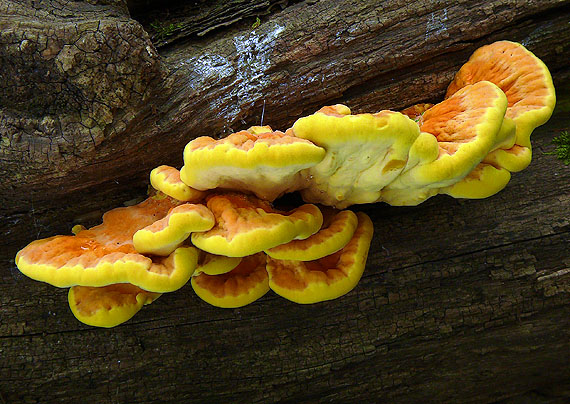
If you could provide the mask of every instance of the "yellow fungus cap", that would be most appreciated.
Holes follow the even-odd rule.
[[[198,251],[192,247],[180,247],[167,257],[148,257],[136,252],[132,242],[133,234],[141,228],[149,225],[165,216],[169,210],[178,203],[168,198],[150,198],[137,205],[115,209],[106,213],[103,217],[103,223],[90,229],[80,231],[74,236],[57,236],[34,241],[17,253],[15,261],[20,271],[31,278],[51,284],[58,287],[83,286],[103,286],[119,283],[130,283],[149,291],[166,292],[178,289],[188,281],[196,266]]]
[[[509,171],[503,168],[497,168],[489,164],[479,163],[468,175],[458,182],[448,187],[442,188],[438,193],[446,194],[456,198],[480,199],[489,197],[502,190],[510,182],[511,175]]]
[[[180,201],[189,202],[199,202],[205,195],[205,193],[192,188],[180,180],[180,171],[173,167],[162,165],[150,171],[150,181],[153,188],[164,193],[165,194]]]
[[[358,217],[350,210],[336,211],[330,208],[323,210],[324,223],[322,227],[318,232],[303,240],[294,240],[288,243],[266,250],[266,254],[275,259],[286,260],[311,261],[330,255],[345,247],[352,237],[356,229],[358,222]]]
[[[115,284],[101,287],[75,286],[71,287],[68,294],[68,301],[71,311],[78,320],[88,325],[107,328],[114,327],[127,321],[135,315],[143,306],[151,303],[162,295],[159,293],[149,292],[130,284]]]
[[[325,151],[308,141],[276,131],[263,131],[263,127],[255,127],[247,131],[236,132],[221,140],[216,140],[209,137],[200,137],[187,144],[184,151],[184,165],[181,171],[181,180],[190,187],[200,190],[220,188],[250,192],[262,199],[271,201],[285,193],[294,191],[304,186],[304,178],[300,171],[316,164],[323,159]]]
[[[224,308],[234,308],[244,306],[251,303],[266,294],[269,289],[268,278],[266,267],[266,257],[264,253],[260,253],[243,258],[238,266],[231,271],[223,274],[215,275],[207,275],[206,272],[192,278],[191,283],[194,290],[199,297],[208,303],[214,306]]]
[[[215,220],[211,211],[204,205],[187,203],[173,208],[167,216],[144,228],[137,231],[133,236],[133,244],[137,252],[144,254],[167,255],[176,249],[183,241],[187,239],[192,232],[200,232],[208,230],[214,226]]]
[[[415,205],[436,194],[440,188],[447,187],[457,183],[471,172],[500,141],[503,119],[507,104],[506,96],[495,84],[485,81],[465,87],[446,100],[432,107],[425,112],[419,122],[422,133],[417,139],[420,145],[412,145],[409,161],[402,173],[382,191],[382,200],[394,205]]]
[[[229,257],[207,253],[207,252],[200,250],[199,253],[198,263],[193,276],[197,276],[202,273],[209,275],[220,275],[229,272],[238,266],[242,259],[241,257]]]
[[[214,213],[216,223],[210,231],[192,234],[192,243],[200,249],[214,254],[232,257],[241,257],[251,255],[288,242],[295,239],[305,239],[319,230],[323,222],[322,214],[316,206],[307,204],[286,213],[275,211],[269,203],[250,195],[234,193],[224,193],[216,195],[209,196],[207,200],[207,206]]]
[[[373,233],[373,224],[369,217],[362,213],[357,213],[358,219],[358,225],[352,238],[344,248],[333,254],[314,261],[277,260],[270,257],[267,258],[267,271],[269,275],[269,287],[282,297],[297,303],[308,304],[337,298],[351,291],[357,284],[363,274]]]
[[[480,48],[475,51],[467,63],[463,65],[448,88],[446,98],[450,97],[465,86],[484,80],[494,83],[505,93],[508,101],[506,116],[514,121],[516,128],[516,141],[517,149],[509,152],[507,156],[500,152],[494,163],[506,163],[502,167],[512,171],[519,171],[523,169],[530,163],[531,155],[531,147],[530,136],[535,128],[545,123],[551,117],[556,101],[555,90],[549,70],[543,62],[521,44],[508,41],[498,41]]]

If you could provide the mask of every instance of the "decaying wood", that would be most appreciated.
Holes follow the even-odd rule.
[[[253,30],[249,21],[196,38],[178,39],[157,51],[143,27],[130,17],[124,0],[31,2],[7,0],[0,5],[0,216],[0,403],[63,403],[89,400],[98,403],[194,402],[198,403],[429,402],[497,402],[531,391],[552,403],[563,400],[570,377],[570,217],[570,169],[545,151],[552,151],[551,138],[570,126],[568,115],[569,89],[561,85],[569,76],[569,1],[486,2],[437,2],[309,1],[295,3],[262,19],[262,24]],[[401,108],[420,101],[438,101],[455,71],[477,46],[499,39],[521,41],[546,62],[558,84],[560,112],[533,135],[534,155],[532,166],[516,174],[506,189],[490,199],[464,201],[438,196],[416,207],[362,206],[375,222],[375,235],[364,277],[355,290],[339,300],[308,306],[292,304],[271,293],[252,305],[236,310],[215,309],[200,301],[189,287],[163,296],[124,325],[108,330],[91,328],[75,321],[66,304],[66,291],[26,279],[13,265],[14,253],[32,239],[70,231],[71,224],[96,222],[104,210],[145,194],[149,169],[163,163],[180,164],[183,145],[193,136],[222,134],[258,123],[265,102],[265,122],[280,129],[325,104],[344,102],[358,112]]]

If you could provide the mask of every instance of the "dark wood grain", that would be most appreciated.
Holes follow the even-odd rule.
[[[267,19],[255,33],[241,26],[169,47],[144,62],[129,79],[146,82],[140,94],[133,93],[112,114],[115,119],[101,126],[93,144],[82,140],[89,132],[75,131],[77,153],[21,154],[34,138],[57,144],[72,133],[73,125],[52,135],[48,126],[32,125],[51,115],[59,123],[73,115],[70,109],[38,99],[34,109],[25,105],[26,94],[52,90],[30,84],[39,77],[20,77],[9,98],[7,74],[22,74],[13,66],[28,66],[33,56],[13,62],[9,38],[20,45],[22,34],[6,30],[15,24],[38,31],[49,19],[75,21],[80,32],[86,21],[111,19],[105,35],[114,35],[110,26],[131,27],[133,50],[151,43],[116,1],[82,2],[51,1],[58,9],[31,13],[23,1],[11,19],[0,13],[1,41],[0,133],[16,143],[2,149],[0,276],[0,403],[66,403],[87,401],[98,403],[286,403],[409,402],[512,403],[525,393],[537,403],[566,402],[570,374],[570,169],[550,154],[552,137],[570,128],[570,88],[563,83],[570,75],[568,60],[568,2],[517,2],[517,8],[504,1],[492,1],[484,6],[470,2],[439,3],[423,2],[422,13],[404,3],[383,3],[380,11],[369,2],[328,1],[296,3]],[[559,89],[557,115],[533,134],[534,156],[530,167],[514,175],[506,189],[489,199],[462,201],[439,195],[416,207],[392,207],[382,204],[354,207],[369,214],[376,229],[364,277],[354,291],[335,301],[306,306],[293,304],[271,293],[242,309],[222,310],[207,305],[194,294],[190,286],[162,297],[121,326],[109,330],[87,327],[74,319],[67,305],[67,291],[32,281],[19,273],[13,263],[14,253],[32,239],[69,231],[73,222],[96,223],[104,210],[144,194],[149,169],[161,163],[179,162],[183,143],[191,137],[206,134],[218,135],[257,122],[265,99],[266,122],[285,129],[295,118],[325,104],[343,101],[357,111],[399,108],[418,101],[435,100],[442,95],[452,73],[478,45],[501,38],[522,41],[544,59],[553,72]],[[249,60],[236,55],[236,38],[263,38],[281,26],[285,27],[268,48],[253,48]],[[106,97],[87,88],[76,94]],[[49,62],[36,57],[36,62],[51,72]],[[197,64],[217,61],[207,69],[196,70]],[[63,77],[72,89],[75,77]],[[240,70],[247,61],[253,70]]]

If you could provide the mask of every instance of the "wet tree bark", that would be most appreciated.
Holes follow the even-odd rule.
[[[72,402],[88,397],[99,403],[200,402],[447,402],[496,402],[531,391],[544,402],[565,402],[570,378],[570,256],[569,252],[570,170],[549,154],[551,137],[568,127],[570,33],[568,1],[535,1],[443,2],[307,1],[301,2],[255,1],[240,9],[240,1],[225,2],[229,8],[199,7],[200,17],[189,18],[191,10],[169,3],[171,12],[154,14],[153,3],[116,0],[66,1],[7,1],[0,4],[0,235],[0,402]],[[11,262],[16,251],[34,238],[68,232],[73,223],[95,224],[103,211],[145,194],[149,170],[160,164],[180,165],[183,145],[197,135],[219,136],[260,122],[263,109],[265,123],[284,130],[297,118],[327,104],[344,102],[356,112],[402,108],[421,101],[439,101],[455,71],[476,47],[502,38],[522,42],[549,65],[559,89],[559,113],[533,135],[534,161],[526,171],[515,174],[507,189],[485,201],[460,201],[438,196],[413,209],[378,205],[361,207],[373,218],[376,231],[365,275],[355,291],[339,300],[310,306],[294,305],[272,294],[240,310],[219,310],[200,302],[189,287],[160,298],[125,325],[109,330],[94,329],[77,323],[66,306],[66,292],[22,277]]]

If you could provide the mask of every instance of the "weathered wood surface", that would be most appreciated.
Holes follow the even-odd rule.
[[[7,2],[0,5],[0,125],[2,157],[0,275],[0,403],[64,403],[88,400],[99,403],[194,402],[198,403],[425,402],[494,402],[539,389],[544,403],[565,402],[568,390],[555,387],[570,381],[570,169],[550,155],[552,136],[569,127],[569,90],[559,85],[560,113],[533,135],[534,157],[531,167],[515,175],[504,192],[482,201],[458,201],[440,195],[415,208],[397,208],[380,204],[362,207],[375,222],[375,235],[365,275],[355,290],[339,300],[308,306],[295,305],[271,293],[252,305],[236,310],[219,310],[199,301],[189,286],[160,298],[124,325],[107,331],[78,324],[67,307],[66,291],[29,280],[17,271],[12,261],[15,251],[33,238],[68,231],[74,221],[94,222],[103,210],[144,193],[148,171],[157,164],[179,162],[183,143],[193,136],[220,133],[259,122],[262,105],[266,103],[265,121],[280,129],[324,104],[344,101],[357,111],[404,107],[417,101],[438,100],[454,71],[478,45],[504,38],[523,42],[547,62],[559,84],[569,77],[568,2],[488,2],[423,3],[421,15],[402,1],[374,8],[366,2],[301,2],[271,17],[253,32],[250,25],[185,43],[175,42],[155,55],[143,31],[127,15],[121,1],[107,0],[91,3],[51,1],[35,7],[60,6],[55,10],[30,12],[31,2]],[[44,74],[58,75],[57,60],[66,56],[57,39],[76,31],[78,41],[92,27],[116,52],[79,53],[66,61],[72,72],[49,82]],[[56,25],[45,37],[55,38],[52,46],[19,53],[9,44],[34,46],[34,36],[44,28],[46,19]],[[112,57],[114,65],[134,68],[130,75],[99,71],[97,59]],[[87,80],[81,65],[92,63],[100,89]],[[63,79],[59,104],[51,91]],[[31,59],[40,72],[25,77]],[[117,39],[115,29],[132,34]],[[78,113],[71,104],[82,99]],[[81,124],[93,119],[87,132]]]

